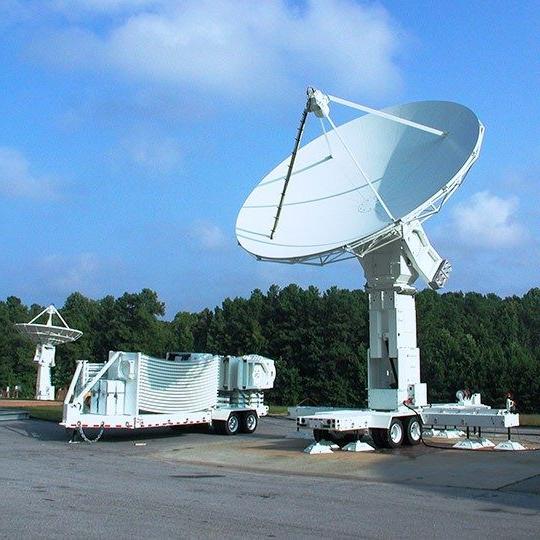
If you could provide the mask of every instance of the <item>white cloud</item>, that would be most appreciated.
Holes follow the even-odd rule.
[[[121,16],[110,19],[105,31],[95,31],[84,27],[85,19],[81,17],[78,26],[70,25],[49,35],[43,43],[38,41],[33,48],[34,52],[52,62],[60,62],[66,66],[100,69],[106,68],[115,73],[120,72],[139,80],[209,90],[220,95],[255,95],[260,92],[266,97],[308,84],[322,85],[330,91],[334,89],[377,97],[382,93],[395,92],[402,80],[395,60],[400,48],[397,29],[385,9],[378,4],[359,4],[349,0],[308,1],[302,5],[284,1],[268,2],[203,0],[196,2],[173,1],[128,3],[121,0],[108,3],[95,0],[85,2],[79,7],[69,2],[72,19],[74,11],[105,13],[109,10],[122,12]]]
[[[87,252],[72,256],[60,255],[55,254],[47,256],[40,261],[40,266],[41,272],[45,277],[46,285],[56,293],[67,294],[77,291],[82,291],[89,292],[95,289],[97,275],[101,269],[99,258],[96,254]]]
[[[53,180],[45,176],[36,176],[31,172],[29,162],[21,152],[13,148],[7,147],[0,147],[0,195],[11,197],[19,197],[39,199],[53,199],[58,196],[57,187],[57,183]]]
[[[515,220],[519,202],[518,198],[514,196],[503,198],[494,195],[487,191],[483,191],[475,194],[466,202],[458,206],[454,211],[453,216],[454,224],[460,239],[466,244],[477,247],[500,248],[512,247],[522,242],[526,236],[525,228]]]
[[[212,222],[199,220],[192,224],[189,234],[192,239],[201,247],[208,250],[218,250],[224,248],[226,245],[226,237],[221,228]]]
[[[144,134],[140,133],[126,138],[121,142],[121,151],[131,161],[138,166],[143,168],[151,172],[156,172],[162,174],[167,174],[178,168],[182,160],[182,152],[180,144],[177,140],[171,137],[161,137],[149,134]]]

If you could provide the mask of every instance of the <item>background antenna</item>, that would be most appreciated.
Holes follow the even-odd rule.
[[[15,326],[19,332],[25,335],[33,341],[36,345],[34,360],[38,365],[35,400],[55,400],[55,389],[51,382],[51,367],[55,367],[55,347],[60,344],[74,341],[78,339],[83,335],[82,331],[76,330],[69,327],[66,322],[54,306],[50,305],[42,311],[28,323],[17,323]],[[41,318],[47,316],[45,324],[36,322]],[[59,321],[60,325],[53,325],[55,316]]]

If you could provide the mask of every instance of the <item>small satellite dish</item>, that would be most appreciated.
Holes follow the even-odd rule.
[[[236,235],[241,246],[259,259],[281,262],[298,262],[323,264],[350,257],[374,246],[402,236],[401,224],[416,221],[422,222],[437,211],[460,184],[479,155],[484,129],[475,114],[465,106],[445,101],[426,101],[403,104],[379,111],[309,89],[305,113],[312,112],[322,120],[326,117],[333,129],[300,148],[302,124],[292,154],[265,176],[248,197],[237,216]],[[328,100],[369,113],[338,127],[333,123],[328,114]]]
[[[36,316],[28,323],[18,323],[14,325],[20,333],[25,335],[33,341],[36,345],[36,350],[34,360],[38,365],[38,370],[36,388],[36,399],[47,400],[54,400],[55,389],[51,384],[51,375],[50,370],[55,364],[55,346],[61,344],[74,341],[81,337],[83,332],[69,327],[66,322],[54,306],[50,305]],[[47,319],[45,323],[37,323],[38,319],[47,315]],[[59,322],[58,326],[53,324],[55,316]]]

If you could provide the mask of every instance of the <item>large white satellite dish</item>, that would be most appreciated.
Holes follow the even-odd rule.
[[[74,341],[78,339],[82,336],[83,332],[69,327],[61,315],[52,304],[42,311],[28,323],[17,323],[15,326],[19,332],[25,335],[33,341],[36,345],[34,360],[38,365],[37,381],[36,386],[36,399],[41,400],[54,400],[55,389],[51,382],[51,369],[55,364],[55,349],[56,345]],[[42,323],[36,322],[41,318],[47,316],[46,322]],[[58,320],[60,324],[53,324],[55,316]]]
[[[330,96],[329,100],[371,112],[337,128],[326,114],[333,129],[298,150],[285,196],[279,206],[291,159],[287,158],[262,179],[246,200],[237,217],[236,232],[240,245],[258,258],[286,262],[314,262],[322,264],[339,260],[353,251],[362,252],[375,244],[401,235],[400,224],[418,220],[422,221],[437,211],[459,185],[478,156],[483,136],[483,126],[471,110],[459,104],[445,101],[424,101],[395,106],[378,111]],[[279,221],[271,238],[278,211]]]
[[[451,267],[430,244],[421,223],[439,210],[460,184],[479,155],[485,128],[470,109],[456,103],[441,101],[426,101],[394,106],[381,111],[328,95],[310,88],[291,156],[278,165],[257,185],[240,210],[236,225],[236,235],[241,246],[260,260],[294,263],[324,264],[355,256],[363,266],[369,294],[370,334],[368,361],[368,403],[371,410],[410,414],[407,403],[422,408],[427,402],[426,384],[420,382],[420,358],[416,340],[415,281],[420,277],[434,290],[446,284]],[[359,118],[337,127],[330,117],[330,101],[368,113]],[[301,139],[309,112],[320,118],[324,133],[301,148]],[[331,129],[325,130],[325,120]]]

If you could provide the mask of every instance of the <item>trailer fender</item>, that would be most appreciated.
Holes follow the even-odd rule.
[[[217,408],[212,411],[212,420],[222,421],[226,421],[229,417],[231,413],[237,413],[241,415],[248,412],[253,412],[257,414],[257,410],[250,408]]]

